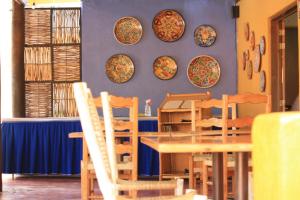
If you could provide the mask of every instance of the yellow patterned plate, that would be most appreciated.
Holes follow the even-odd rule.
[[[171,42],[176,41],[181,38],[185,30],[185,23],[183,18],[177,11],[168,9],[167,10],[163,10],[158,13],[154,18],[152,23],[152,27],[155,34],[160,40],[167,42]]]
[[[143,32],[141,23],[135,18],[133,17],[122,17],[115,23],[114,30],[114,34],[117,41],[123,44],[135,44],[139,42],[142,36],[142,34]]]
[[[164,80],[168,80],[173,78],[176,74],[177,70],[177,65],[174,59],[168,56],[163,56],[156,58],[153,64],[153,72],[157,78]]]
[[[124,54],[118,54],[111,56],[107,61],[105,66],[106,74],[111,81],[117,83],[124,83],[130,80],[132,77],[134,73],[134,65],[130,57]]]
[[[201,55],[196,57],[191,60],[187,69],[187,75],[190,82],[194,85],[201,88],[208,88],[214,86],[218,81],[220,77],[220,68],[219,64],[216,59],[210,56],[205,55]]]

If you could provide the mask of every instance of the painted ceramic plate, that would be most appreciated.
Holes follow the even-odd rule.
[[[194,85],[201,88],[208,88],[214,86],[218,81],[220,77],[220,68],[219,64],[216,59],[210,56],[205,55],[201,55],[196,57],[191,60],[187,69],[187,75],[190,82]]]
[[[263,36],[261,36],[260,41],[260,51],[261,55],[264,55],[265,53],[265,48],[266,46],[265,41],[265,37]]]
[[[254,50],[255,46],[255,35],[254,31],[251,31],[250,38],[250,49],[253,50]]]
[[[168,9],[167,10],[163,10],[158,13],[154,18],[152,23],[152,27],[155,34],[160,40],[167,42],[172,42],[177,40],[181,38],[184,32],[185,28],[185,23],[183,18],[177,11]]]
[[[262,92],[266,91],[265,90],[266,80],[265,74],[265,71],[261,71],[260,74],[259,90]]]
[[[249,39],[249,23],[245,23],[244,28],[244,35],[247,42]]]
[[[246,55],[247,57],[246,52],[245,50],[242,55],[242,62],[243,70],[247,69],[246,68],[247,59]]]
[[[250,58],[250,54],[248,48],[245,52],[246,60],[249,60]]]
[[[201,25],[197,27],[194,32],[194,40],[196,44],[202,47],[207,47],[212,46],[215,41],[217,36],[216,32],[214,28],[208,25]]]
[[[131,79],[134,73],[134,65],[130,57],[124,54],[117,54],[112,56],[107,60],[105,67],[106,73],[106,74],[111,81],[117,83],[124,83]]]
[[[168,80],[173,78],[176,74],[177,70],[177,65],[174,59],[168,56],[163,56],[156,58],[153,64],[153,72],[157,78],[164,80]]]
[[[252,79],[252,75],[253,71],[252,61],[251,60],[247,61],[246,68],[246,70],[248,79]]]
[[[261,45],[256,45],[254,52],[254,70],[255,72],[259,72],[260,71],[261,61],[260,46]]]
[[[114,34],[117,41],[123,44],[135,44],[140,41],[143,32],[141,23],[135,18],[133,17],[122,17],[124,18],[120,18],[115,24],[114,29]]]

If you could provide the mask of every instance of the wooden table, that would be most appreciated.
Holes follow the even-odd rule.
[[[239,136],[233,136],[225,143],[221,143],[221,139],[217,137],[212,137],[212,139],[204,139],[202,140],[198,139],[194,140],[193,136],[175,137],[142,137],[141,142],[150,147],[161,153],[188,153],[205,152],[209,152],[213,153],[213,157],[214,189],[214,193],[213,200],[223,200],[223,185],[222,187],[223,179],[223,174],[222,170],[223,162],[223,152],[236,152],[236,175],[237,179],[236,190],[236,199],[243,200],[248,198],[248,187],[247,189],[248,181],[248,152],[251,152],[252,148],[251,137],[250,135],[243,135]]]

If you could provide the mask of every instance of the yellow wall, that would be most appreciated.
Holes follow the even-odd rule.
[[[247,21],[249,23],[250,31],[255,31],[255,43],[258,44],[261,36],[265,36],[266,40],[266,53],[262,57],[261,70],[265,70],[266,74],[266,89],[265,93],[271,94],[271,74],[270,70],[271,60],[270,54],[271,50],[270,46],[271,22],[271,18],[275,16],[282,10],[292,6],[293,4],[296,5],[296,0],[240,0],[239,4],[240,8],[240,16],[237,20],[237,47],[238,69],[238,93],[243,93],[248,92],[259,93],[259,73],[253,73],[252,79],[248,80],[246,72],[242,68],[242,52],[249,48],[250,58],[253,62],[254,55],[252,50],[250,50],[250,45],[249,41],[246,41],[244,35],[244,26]],[[240,108],[241,113],[254,113],[253,109],[249,109],[245,108]]]

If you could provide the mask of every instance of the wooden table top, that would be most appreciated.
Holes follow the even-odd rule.
[[[230,137],[226,143],[222,143],[220,137],[211,137],[212,139],[206,139],[195,141],[192,138],[192,136],[176,137],[142,137],[141,140],[142,143],[152,148],[161,153],[182,153],[205,152],[249,152],[252,150],[251,135],[244,135],[242,136],[234,136]]]

